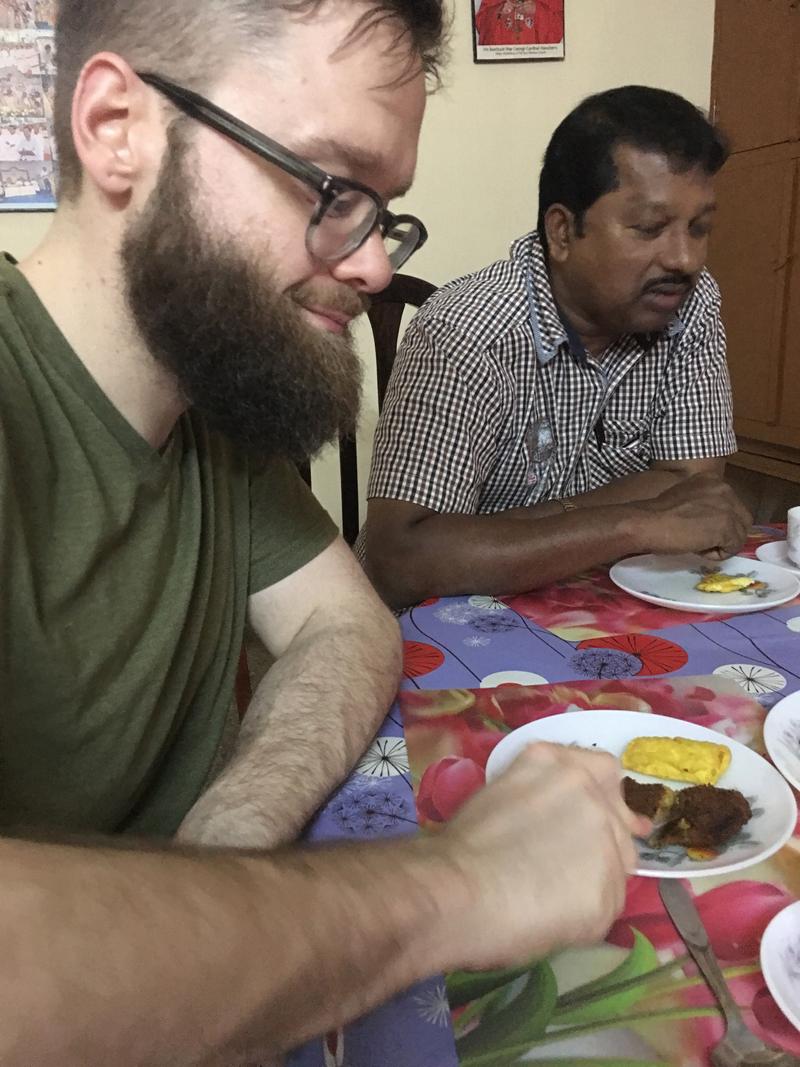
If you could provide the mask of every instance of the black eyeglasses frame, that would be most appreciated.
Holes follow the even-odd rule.
[[[415,244],[402,251],[406,252],[398,262],[390,257],[396,271],[428,240],[428,233],[423,223],[417,217],[407,214],[395,214],[388,209],[377,192],[365,184],[328,173],[197,93],[153,72],[137,71],[137,76],[146,84],[157,90],[185,114],[222,134],[266,161],[278,167],[315,190],[320,198],[309,224],[306,243],[312,254],[316,255],[310,245],[310,237],[322,221],[333,202],[344,193],[357,192],[367,196],[375,204],[375,224],[354,245],[328,261],[339,261],[353,254],[366,242],[377,227],[385,240],[400,224],[416,228],[418,236]]]

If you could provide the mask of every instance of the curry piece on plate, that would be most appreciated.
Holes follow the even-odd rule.
[[[671,811],[669,821],[656,831],[650,842],[659,847],[666,845],[679,845],[689,849],[712,849],[726,843],[748,822],[752,815],[749,802],[739,791],[704,785],[688,787],[677,792]]]
[[[626,775],[622,782],[624,799],[626,804],[631,810],[648,818],[657,823],[663,821],[669,813],[675,797],[675,792],[665,785],[657,783],[641,783]]]
[[[673,781],[685,781],[702,785],[714,785],[729,766],[731,758],[730,748],[719,744],[682,738],[656,737],[639,737],[630,741],[622,755],[622,764],[625,769]]]
[[[726,594],[738,591],[749,590],[756,591],[768,588],[767,584],[747,575],[733,575],[724,573],[720,571],[714,571],[704,575],[695,587],[698,591],[717,594]]]

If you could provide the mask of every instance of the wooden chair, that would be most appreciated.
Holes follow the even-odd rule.
[[[396,354],[403,315],[407,305],[419,308],[435,290],[435,286],[424,280],[405,275],[396,275],[384,291],[372,297],[371,306],[368,315],[374,336],[377,376],[378,411],[381,410]],[[339,445],[341,486],[342,528],[344,539],[350,546],[355,542],[360,528],[357,455],[355,438],[342,438]],[[252,696],[249,668],[246,651],[243,647],[237,672],[235,688],[236,701],[240,716],[244,716]],[[297,467],[309,487],[311,483],[310,466],[306,463]]]
[[[402,318],[407,305],[419,309],[437,288],[433,284],[415,277],[398,274],[384,291],[373,296],[368,314],[374,338],[377,376],[378,412],[382,409],[385,395],[397,351]],[[342,513],[342,530],[345,541],[350,545],[354,544],[359,531],[359,498],[356,442],[354,438],[343,438],[339,445]]]

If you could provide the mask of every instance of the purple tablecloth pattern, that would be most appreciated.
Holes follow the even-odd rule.
[[[437,976],[422,982],[338,1033],[329,1035],[324,1041],[311,1042],[288,1057],[288,1067],[457,1067],[458,1063],[443,977]],[[399,709],[394,707],[355,772],[322,809],[309,829],[307,839],[314,842],[396,837],[416,832],[417,826],[413,788],[410,776],[406,744]],[[351,920],[356,924],[359,916],[354,915]]]
[[[403,689],[441,689],[495,687],[508,684],[533,685],[569,680],[717,674],[732,678],[767,707],[800,686],[800,600],[773,610],[744,615],[695,616],[645,604],[611,585],[605,570],[577,577],[528,595],[508,598],[480,596],[434,599],[412,609],[401,618],[406,653]],[[761,528],[742,554],[751,554],[757,543],[781,538],[782,528]]]

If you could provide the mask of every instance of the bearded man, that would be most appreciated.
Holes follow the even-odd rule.
[[[19,265],[6,255],[0,267],[0,543],[4,558],[2,607],[4,724],[0,827],[173,836],[195,843],[270,848],[291,840],[360,756],[393,697],[399,672],[398,630],[293,466],[355,423],[361,380],[348,326],[425,236],[420,222],[386,213],[385,204],[411,184],[425,99],[425,57],[440,28],[439,5],[378,4],[343,15],[311,3],[292,20],[275,5],[236,5],[241,24],[214,15],[215,3],[88,4],[73,0],[60,6],[56,119],[62,174],[61,204],[43,244]],[[237,662],[247,621],[276,661],[255,694],[227,766],[206,790],[221,759]],[[378,71],[366,67],[354,42],[387,13],[403,28],[406,44],[387,57],[373,44]],[[281,47],[298,35],[315,60],[314,72],[283,68],[278,43],[262,46],[270,30]]]

